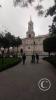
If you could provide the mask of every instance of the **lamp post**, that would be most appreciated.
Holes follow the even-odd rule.
[[[3,65],[3,61],[4,49],[5,48],[1,47],[2,57],[2,63]]]

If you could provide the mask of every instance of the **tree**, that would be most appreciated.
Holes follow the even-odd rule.
[[[11,45],[11,33],[9,32],[8,31],[5,35],[5,39],[6,39],[8,43],[7,42],[8,53],[9,55],[9,48]]]
[[[4,48],[8,48],[9,46],[9,40],[5,37],[3,37],[2,44],[2,45]]]
[[[9,32],[5,34],[5,45],[7,46],[8,50],[8,55],[9,53],[9,47],[13,47],[13,54],[14,52],[14,48],[16,40],[15,41],[15,36],[13,34],[12,36],[10,32]],[[6,43],[6,41],[7,41],[7,42]]]
[[[17,53],[18,51],[18,47],[21,43],[22,45],[22,41],[18,36],[17,38],[9,32],[7,32],[4,37],[1,33],[0,36],[0,48],[3,47],[5,48],[3,49],[8,48],[8,53],[7,51],[9,57],[9,48],[12,47],[13,47],[13,55],[14,53],[14,47],[17,47]]]
[[[22,44],[22,40],[18,37],[16,39],[15,45],[17,48],[17,54],[18,52],[18,46]]]
[[[52,38],[52,36],[56,36],[56,28],[54,24],[53,23],[50,27],[49,25],[49,34]]]
[[[47,10],[46,16],[51,15],[49,16],[53,16],[56,15],[56,0],[54,0],[54,5],[48,9]]]
[[[52,25],[49,27],[49,30],[50,36],[56,36],[56,0],[54,0],[54,5],[47,10],[46,17],[49,15],[52,17],[53,17]]]
[[[3,36],[4,35],[0,34],[0,49],[2,46]]]
[[[51,52],[55,53],[56,51],[56,37],[48,37],[50,38],[46,38],[43,42],[43,47],[44,51],[49,53],[49,55],[50,57],[50,53],[53,53]]]
[[[28,7],[29,5],[33,6],[33,8],[38,12],[36,13],[40,16],[41,15],[42,16],[44,14],[44,10],[42,5],[41,4],[42,1],[45,1],[43,0],[37,0],[37,1],[37,5],[35,6],[32,5],[36,2],[36,0],[13,0],[14,7],[16,7],[18,5],[21,7]]]
[[[14,53],[14,48],[16,44],[16,40],[15,36],[11,35],[11,43],[10,43],[13,48],[13,55]]]
[[[45,17],[47,17],[49,14],[52,18],[53,17],[52,25],[50,26],[49,27],[49,33],[50,37],[45,39],[43,42],[43,47],[45,52],[49,52],[49,56],[51,52],[55,52],[54,53],[56,52],[56,0],[54,0],[54,5],[48,9]]]

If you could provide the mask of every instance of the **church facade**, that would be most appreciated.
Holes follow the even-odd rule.
[[[33,26],[33,23],[30,17],[30,20],[28,24],[28,31],[26,33],[26,38],[22,39],[22,45],[19,46],[18,49],[20,53],[22,51],[28,55],[30,55],[34,53],[44,54],[42,53],[44,53],[43,48],[43,40],[48,36],[46,35],[41,35],[36,37],[35,34]]]

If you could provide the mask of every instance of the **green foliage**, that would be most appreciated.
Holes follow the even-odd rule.
[[[17,36],[15,43],[15,44],[18,48],[18,45],[22,44],[22,40],[18,37]]]
[[[13,0],[14,7],[15,6],[19,5],[18,4],[22,7],[28,7],[28,4],[32,4],[32,2],[36,1],[34,0]]]
[[[51,57],[48,57],[42,58],[47,61],[56,67],[56,56],[49,56]]]
[[[55,36],[56,38],[56,29],[55,24],[51,24],[53,25],[49,26],[49,34],[51,37]]]
[[[55,5],[51,7],[47,10],[46,16],[51,15],[49,16],[54,16],[52,15],[56,14],[56,5]]]
[[[47,10],[46,16],[50,15],[51,16],[56,15],[56,0],[54,0],[54,5],[48,9]]]
[[[16,57],[14,58],[0,58],[0,71],[2,71],[6,69],[10,68],[21,62],[22,59],[19,57],[20,58]]]
[[[3,43],[2,40],[3,42],[3,37],[1,33],[0,35],[0,47],[1,47]]]
[[[38,16],[42,16],[44,13],[43,7],[41,3],[41,2],[45,0],[37,0],[37,3],[36,2],[36,0],[13,0],[14,7],[18,6],[19,5],[21,7],[27,7],[28,8],[30,4],[37,12]],[[33,5],[36,3],[37,5],[34,7]]]
[[[7,40],[8,44],[7,46],[9,47],[12,46],[12,47],[15,46],[15,38],[12,34],[11,36],[11,33],[8,32],[8,34],[7,32],[4,38]]]
[[[56,37],[48,37],[50,38],[46,38],[43,42],[43,48],[45,52],[50,52],[48,53],[55,52],[56,52]]]
[[[18,47],[21,43],[22,45],[22,40],[18,37],[16,38],[13,34],[12,36],[10,32],[9,32],[4,35],[6,36],[2,36],[2,34],[0,34],[0,49],[2,47],[7,48],[17,46]]]
[[[53,21],[52,24],[49,29],[49,32],[51,36],[56,36],[56,0],[54,0],[54,5],[47,10],[46,17],[49,15],[53,17]]]

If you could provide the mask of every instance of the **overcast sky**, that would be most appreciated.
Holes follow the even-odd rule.
[[[33,9],[34,8],[30,6],[27,8],[20,8],[19,6],[15,7],[13,5],[13,0],[0,0],[0,4],[3,6],[0,8],[0,32],[6,30],[7,30],[16,36],[20,36],[22,38],[26,36],[26,32],[28,28],[28,23],[30,19],[30,15],[34,24],[34,28],[35,34],[36,36],[40,35],[44,34],[43,35],[48,33],[48,27],[52,22],[52,18],[50,16],[46,18],[42,17],[38,17],[37,14],[37,12]],[[45,9],[48,8],[48,7],[53,5],[53,0],[45,0],[45,2],[42,2],[43,5]]]

